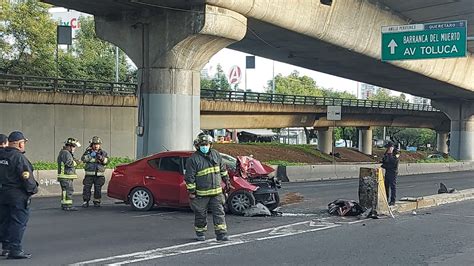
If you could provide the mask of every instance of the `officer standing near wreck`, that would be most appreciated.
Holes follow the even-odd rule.
[[[34,178],[33,173],[33,167],[24,154],[27,140],[21,131],[13,131],[8,138],[8,147],[0,148],[0,239],[2,246],[1,256],[7,256],[8,259],[26,259],[31,258],[31,254],[25,253],[22,248],[22,239],[29,217],[29,207],[32,195],[38,193],[38,184]]]
[[[386,195],[389,201],[389,205],[391,206],[395,205],[396,197],[396,181],[398,173],[399,158],[399,154],[398,149],[395,149],[393,142],[389,142],[385,145],[386,151],[382,159],[382,165],[381,167],[385,169],[385,174],[384,179]]]

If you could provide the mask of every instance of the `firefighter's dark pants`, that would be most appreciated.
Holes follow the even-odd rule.
[[[94,198],[93,202],[101,203],[101,191],[102,187],[105,183],[105,177],[103,176],[90,175],[86,175],[83,181],[83,200],[86,201],[90,201],[91,197],[91,190],[93,185],[94,187]]]
[[[225,219],[225,213],[223,204],[226,202],[222,193],[216,196],[202,197],[197,196],[195,199],[191,200],[191,207],[194,212],[195,216],[195,230],[197,235],[203,235],[206,230],[207,232],[207,214],[209,208],[212,211],[214,227],[216,235],[221,235],[227,233],[227,229]]]
[[[396,199],[396,183],[397,175],[394,173],[387,172],[384,179],[386,195],[387,196],[387,200],[389,200],[389,203],[395,203]],[[389,193],[390,190],[390,195]]]
[[[64,207],[71,207],[73,203],[73,199],[72,197],[74,192],[73,183],[73,179],[70,179],[58,178],[58,180],[60,184],[62,192],[61,199],[61,206]]]
[[[29,217],[29,209],[30,197],[22,190],[14,188],[7,189],[9,190],[3,189],[5,190],[0,189],[0,240],[3,249],[12,251],[13,253],[22,251],[22,245],[21,245],[23,236]]]

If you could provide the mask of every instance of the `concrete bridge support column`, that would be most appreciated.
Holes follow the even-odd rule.
[[[364,127],[362,128],[358,128],[359,130],[359,145],[358,150],[363,153],[368,155],[372,155],[372,146],[373,132],[371,127]]]
[[[464,161],[474,161],[474,103],[463,101],[437,101],[432,103],[436,108],[446,113],[451,120],[451,129],[449,141],[449,154],[456,159]]]
[[[332,153],[333,141],[333,128],[318,128],[318,134],[317,132],[318,138],[318,149],[322,152],[328,154]]]
[[[441,153],[448,153],[448,147],[447,143],[448,137],[448,132],[443,132],[439,131],[441,132],[437,132],[437,151]]]
[[[125,51],[138,67],[139,81],[138,108],[138,121],[137,132],[138,136],[137,159],[142,157],[165,150],[191,150],[193,141],[200,129],[200,72],[203,67],[215,53],[232,43],[240,40],[246,35],[247,21],[245,17],[233,11],[208,5],[196,6],[189,12],[155,8],[149,8],[122,14],[112,17],[96,17],[96,31],[99,37],[115,44]]]

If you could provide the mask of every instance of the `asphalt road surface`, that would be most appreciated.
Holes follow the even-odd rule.
[[[474,265],[474,221],[473,202],[469,201],[421,211],[416,215],[401,215],[394,219],[360,220],[350,217],[329,217],[325,212],[328,203],[338,198],[357,199],[358,183],[357,179],[298,183],[286,183],[281,191],[281,198],[290,204],[282,206],[283,217],[240,217],[228,215],[227,219],[231,242],[216,242],[212,231],[208,232],[207,242],[194,242],[193,213],[186,209],[157,208],[147,213],[132,211],[129,206],[114,203],[112,199],[105,200],[102,208],[81,209],[77,212],[65,213],[59,209],[59,198],[34,198],[30,220],[24,239],[24,249],[34,255],[30,260],[11,261],[0,258],[0,265],[65,265],[69,264],[84,265],[185,265],[189,264],[206,265],[226,264],[231,265],[407,265],[429,264],[452,265]],[[474,187],[474,172],[454,172],[450,173],[399,177],[399,196],[418,196],[436,194],[440,181],[459,190]],[[80,197],[74,202],[80,204]]]

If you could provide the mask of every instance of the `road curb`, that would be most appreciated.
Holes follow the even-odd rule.
[[[381,165],[377,163],[373,163],[371,164],[355,164],[333,165],[315,165],[293,166],[287,166],[286,169],[287,175],[289,182],[297,182],[316,181],[331,180],[352,179],[359,178],[359,168],[375,168]],[[456,162],[454,163],[421,163],[417,164],[413,163],[401,164],[399,166],[399,176],[422,174],[438,173],[458,171],[465,171],[474,170],[474,162]]]
[[[465,189],[467,190],[462,190],[452,193],[439,194],[421,197],[419,197],[414,201],[404,202],[406,201],[398,201],[394,207],[393,207],[392,211],[399,213],[414,211],[420,209],[434,207],[445,204],[459,202],[467,200],[471,200],[474,199],[474,189]]]

